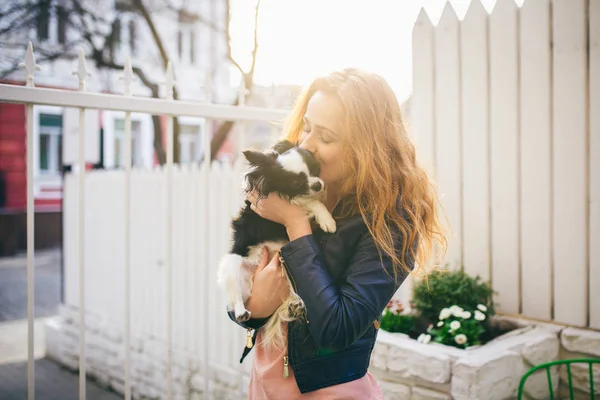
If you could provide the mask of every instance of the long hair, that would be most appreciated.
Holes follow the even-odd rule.
[[[344,202],[348,207],[341,211],[343,215],[361,215],[376,243],[380,257],[387,256],[393,261],[395,278],[399,271],[411,272],[407,262],[409,258],[415,261],[414,273],[419,274],[438,268],[447,249],[446,227],[441,220],[442,207],[439,202],[434,184],[423,167],[417,162],[416,151],[406,131],[400,106],[392,89],[381,76],[358,69],[345,69],[315,80],[300,96],[284,128],[284,137],[295,143],[299,141],[303,128],[303,118],[310,99],[317,91],[335,96],[343,111],[341,130],[345,141],[342,158],[347,176],[342,184],[342,193],[350,196],[352,201]],[[401,249],[395,249],[394,238],[397,231],[405,238]]]

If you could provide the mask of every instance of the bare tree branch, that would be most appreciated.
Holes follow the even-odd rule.
[[[256,62],[257,53],[259,45],[258,42],[258,23],[261,0],[257,0],[255,11],[254,22],[254,43],[252,53],[252,57],[251,67],[249,73],[245,76],[250,77],[250,82],[246,81],[246,88],[250,88],[253,80]]]
[[[239,63],[234,59],[232,54],[231,37],[230,31],[231,11],[231,0],[225,0],[226,8],[225,31],[225,36],[227,47],[227,58],[240,72],[243,76],[245,74],[243,69]]]
[[[260,6],[261,0],[257,0],[254,18],[254,43],[252,51],[252,63],[249,71],[245,72],[232,56],[232,52],[230,30],[231,8],[231,0],[226,0],[226,10],[225,31],[227,46],[227,57],[236,67],[240,72],[244,81],[246,89],[246,96],[252,93],[257,53],[259,45],[258,42],[258,23]],[[215,133],[211,142],[211,158],[214,160],[218,152],[222,146],[234,124],[232,121],[226,121],[219,126]],[[233,105],[239,105],[240,100],[239,94]]]

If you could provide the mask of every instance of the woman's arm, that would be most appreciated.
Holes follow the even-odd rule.
[[[296,286],[296,291],[305,303],[309,329],[318,346],[335,350],[346,348],[360,338],[378,317],[407,275],[399,271],[397,280],[394,279],[391,259],[384,255],[381,260],[372,236],[367,231],[360,240],[351,259],[345,273],[336,284],[325,267],[321,250],[312,235],[304,235],[290,242],[281,249],[286,268]],[[396,247],[402,244],[396,242]]]
[[[285,277],[282,273],[277,253],[269,262],[269,255],[267,249],[263,248],[261,252],[261,257],[253,278],[253,285],[251,295],[245,305],[246,309],[251,312],[251,319],[245,322],[240,322],[235,319],[235,314],[233,310],[228,310],[228,314],[230,318],[239,325],[245,328],[256,329],[261,328],[289,294],[289,286]]]

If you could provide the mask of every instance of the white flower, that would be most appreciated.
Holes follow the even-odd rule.
[[[487,311],[487,307],[486,306],[482,304],[478,304],[477,307],[480,311],[485,312]]]
[[[417,340],[419,342],[424,344],[428,344],[431,340],[431,335],[427,334],[420,334]]]
[[[455,341],[456,343],[461,345],[466,343],[467,341],[467,337],[463,334],[458,334],[457,336],[456,334]]]
[[[467,311],[463,311],[461,315],[459,316],[464,319],[468,319],[471,318],[471,312]]]
[[[421,334],[419,337],[418,341],[421,343],[426,344],[430,343],[431,339],[431,335],[427,334]]]
[[[451,316],[452,314],[451,310],[447,308],[445,308],[440,311],[439,318],[441,320],[443,320]]]
[[[458,330],[461,326],[460,322],[458,321],[452,321],[450,324],[450,329],[453,331]]]
[[[441,327],[445,324],[444,323],[443,321],[439,321],[437,324],[437,327]]]
[[[464,309],[460,307],[457,306],[452,310],[452,314],[456,317],[460,317],[464,311]]]
[[[482,321],[486,319],[486,316],[481,311],[477,310],[474,313],[474,318],[478,321]]]
[[[426,329],[427,333],[429,333],[433,327],[433,324],[430,324],[427,329],[427,331]]]

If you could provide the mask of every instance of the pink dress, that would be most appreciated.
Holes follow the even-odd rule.
[[[249,400],[343,400],[383,400],[383,395],[377,383],[370,373],[356,380],[328,387],[302,394],[297,386],[292,368],[288,368],[289,374],[287,378],[284,377],[284,356],[287,356],[287,346],[283,349],[271,348],[268,352],[261,346],[262,332],[259,331],[254,348],[254,360],[250,379],[249,392]],[[287,323],[284,327],[284,334],[287,334]]]

